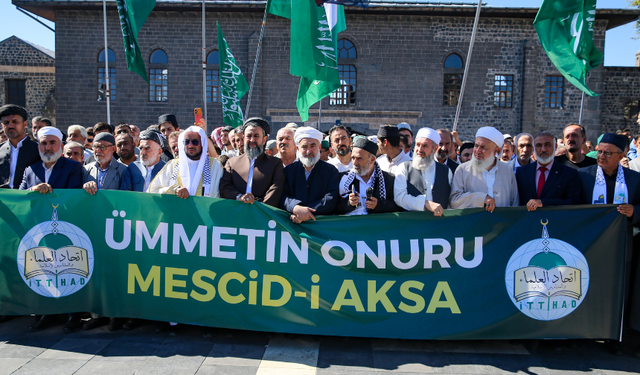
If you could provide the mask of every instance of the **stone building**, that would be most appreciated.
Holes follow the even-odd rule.
[[[338,118],[344,124],[368,134],[375,133],[380,124],[406,122],[415,127],[452,128],[474,18],[475,4],[430,2],[425,0],[371,0],[370,9],[350,8],[346,10],[347,30],[340,34],[340,70],[344,80],[342,95],[322,100],[321,130],[327,130]],[[482,11],[458,128],[463,139],[470,139],[479,126],[492,125],[509,134],[547,130],[559,133],[566,124],[578,121],[582,93],[563,79],[544,53],[532,24],[538,9],[485,7]],[[150,85],[127,70],[120,27],[114,1],[107,1],[108,41],[112,91],[111,115],[113,123],[124,121],[144,127],[155,122],[158,114],[174,112],[182,124],[193,122],[193,107],[203,107],[201,40],[201,4],[197,2],[157,0],[156,6],[139,34],[140,48],[152,80]],[[62,128],[74,123],[89,125],[106,120],[106,107],[100,87],[104,82],[104,51],[102,2],[95,0],[12,0],[13,3],[56,23],[56,83],[57,117]],[[265,0],[206,0],[206,41],[208,88],[208,124],[210,129],[221,125],[222,113],[218,95],[217,34],[215,23],[219,21],[227,41],[248,81],[251,77]],[[290,121],[300,122],[295,105],[299,79],[289,74],[289,21],[269,14],[267,22],[249,116],[266,116],[277,128]],[[614,70],[601,66],[591,72],[587,84],[601,96],[586,97],[583,123],[592,137],[617,124],[614,119],[627,104],[620,104],[622,92],[626,98],[637,94],[622,87],[624,80],[635,80],[636,70]],[[597,10],[593,39],[600,50],[604,50],[606,30],[634,21],[640,14],[640,10]],[[317,122],[318,104],[310,112],[309,124]]]
[[[54,52],[16,37],[12,36],[0,42],[0,105],[9,104],[16,104],[24,106],[28,110],[30,117],[41,116],[49,117],[55,124],[55,98],[54,94],[55,80],[55,57]]]

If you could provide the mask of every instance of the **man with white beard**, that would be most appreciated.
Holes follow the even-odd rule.
[[[337,168],[324,161],[320,160],[320,147],[323,137],[322,133],[312,127],[299,127],[295,133],[295,143],[297,147],[297,158],[299,162],[291,164],[284,168],[285,179],[284,190],[279,207],[291,213],[290,220],[298,224],[308,220],[315,220],[315,215],[331,215],[339,199],[339,185],[340,177]]]
[[[519,198],[515,176],[509,164],[500,162],[497,156],[500,152],[504,143],[504,138],[501,132],[489,126],[479,128],[475,137],[474,151],[471,161],[460,165],[455,171],[450,198],[450,206],[455,209],[466,208],[484,208],[491,213],[497,207],[518,206]]]
[[[82,164],[76,161],[62,157],[62,135],[61,131],[54,127],[47,126],[39,129],[38,134],[38,140],[39,152],[41,160],[27,167],[24,172],[24,177],[19,187],[20,190],[25,190],[38,191],[43,194],[51,193],[53,189],[63,188],[64,189],[77,189],[82,188]]]
[[[520,205],[525,205],[529,211],[534,211],[538,208],[544,206],[573,205],[581,203],[581,183],[576,169],[564,165],[554,160],[557,143],[554,135],[543,130],[534,137],[534,150],[537,162],[524,165],[516,170],[516,177],[519,193]]]
[[[396,168],[396,176],[394,186],[395,202],[401,207],[409,211],[430,211],[436,216],[441,216],[444,209],[447,209],[453,176],[450,168],[443,164],[434,162],[436,151],[440,142],[440,136],[437,131],[430,128],[421,128],[416,135],[412,161],[405,162]]]
[[[139,145],[140,155],[139,159],[129,164],[127,170],[124,174],[120,190],[143,192],[147,192],[150,183],[154,179],[158,172],[162,170],[166,163],[161,158],[164,148],[165,140],[161,133],[153,130],[146,130],[139,134]]]

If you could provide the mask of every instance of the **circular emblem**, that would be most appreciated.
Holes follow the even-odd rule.
[[[506,288],[510,298],[518,310],[533,319],[546,321],[558,319],[570,314],[580,305],[587,293],[589,285],[589,267],[583,254],[569,243],[549,237],[547,229],[548,222],[540,222],[543,226],[542,238],[530,241],[519,247],[512,255],[507,265],[505,273]]]
[[[35,292],[45,297],[57,298],[67,296],[76,292],[86,285],[92,274],[94,263],[94,256],[91,241],[85,232],[75,225],[57,219],[57,206],[54,206],[52,221],[41,222],[29,230],[22,239],[18,247],[17,260],[18,269],[24,282]]]

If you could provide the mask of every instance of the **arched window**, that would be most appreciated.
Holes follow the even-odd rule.
[[[219,102],[219,97],[220,87],[219,52],[216,50],[209,52],[206,62],[207,85],[206,102]]]
[[[452,53],[446,57],[444,64],[443,87],[443,106],[455,106],[458,104],[464,71],[462,58],[457,53]]]
[[[106,101],[106,88],[105,62],[105,51],[103,48],[98,55],[97,63],[97,101]],[[116,57],[114,51],[109,48],[107,50],[107,54],[109,66],[109,86],[110,100],[115,101],[116,99],[116,66],[115,68]]]
[[[162,49],[157,49],[151,53],[149,60],[149,100],[153,102],[164,102],[168,100],[168,59],[166,54]]]
[[[357,56],[357,51],[353,43],[346,39],[341,39],[337,41],[338,57],[338,70],[341,83],[341,87],[330,95],[330,105],[356,105],[356,92],[357,72],[355,64]]]

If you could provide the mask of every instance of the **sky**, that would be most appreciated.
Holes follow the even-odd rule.
[[[55,34],[37,22],[17,10],[10,0],[0,0],[0,12],[3,16],[2,26],[0,30],[0,41],[13,35],[51,50],[55,50]],[[634,40],[636,35],[634,22],[608,31],[605,39],[604,66],[635,66],[635,55],[640,49],[640,39]],[[538,8],[543,0],[483,0],[490,6]],[[630,7],[628,0],[599,0],[596,8],[614,8],[618,9]],[[41,20],[54,29],[55,24],[41,18]]]

